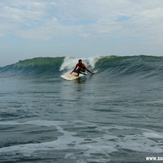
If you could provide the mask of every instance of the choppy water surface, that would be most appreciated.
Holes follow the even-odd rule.
[[[129,57],[117,57],[90,58],[84,60],[89,68],[97,72],[94,76],[89,75],[78,80],[70,81],[66,81],[59,76],[71,70],[77,59],[73,58],[41,58],[24,61],[0,69],[0,132],[0,162],[42,162],[71,163],[98,162],[103,163],[111,161],[120,162],[144,162],[147,156],[163,157],[163,122],[162,118],[163,112],[163,93],[162,78],[163,67],[161,62],[163,59],[160,57],[147,57],[143,56]]]

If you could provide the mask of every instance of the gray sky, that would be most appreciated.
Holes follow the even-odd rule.
[[[24,59],[39,57],[74,56],[75,57],[90,57],[100,55],[141,55],[139,54],[148,55],[163,56],[163,0],[0,0],[0,49],[0,66],[4,66],[18,61]]]

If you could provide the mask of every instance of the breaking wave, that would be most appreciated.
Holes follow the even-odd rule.
[[[149,56],[106,56],[104,57],[100,56],[98,57],[82,58],[83,62],[90,69],[97,72],[97,74],[105,74],[105,76],[112,75],[118,76],[121,75],[131,75],[136,74],[143,75],[147,77],[162,75],[163,71],[163,57]],[[79,58],[71,57],[57,57],[53,58],[47,57],[41,57],[37,58],[29,59],[21,61],[20,61],[14,64],[10,65],[0,68],[0,73],[5,73],[9,72],[14,75],[25,75],[46,76],[59,76],[64,73],[72,71],[78,61]]]

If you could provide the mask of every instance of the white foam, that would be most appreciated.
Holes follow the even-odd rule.
[[[78,61],[78,58],[69,57],[65,57],[63,62],[60,68],[60,71],[67,70],[72,70],[74,68]]]
[[[41,151],[58,150],[62,151],[63,150],[72,150],[70,149],[77,150],[82,150],[82,154],[80,153],[79,157],[83,158],[84,157],[91,158],[92,153],[93,154],[100,154],[108,156],[108,154],[113,152],[117,150],[116,149],[113,143],[108,142],[103,138],[90,138],[89,140],[84,137],[82,137],[76,136],[76,133],[72,132],[66,131],[61,127],[64,123],[57,121],[58,122],[48,121],[28,121],[30,122],[18,123],[14,123],[10,122],[5,124],[22,125],[29,125],[34,124],[32,125],[46,126],[50,127],[51,126],[56,126],[58,132],[62,134],[62,135],[57,138],[59,139],[49,142],[39,143],[33,144],[15,145],[15,146],[0,148],[0,153],[7,153],[9,152],[14,154],[15,153],[20,153],[24,155],[29,157],[35,152]],[[72,152],[65,154],[65,158],[72,158],[70,159],[77,157]],[[90,127],[91,126],[92,128],[92,124],[88,125],[88,122],[86,125]]]
[[[87,66],[92,66],[90,67],[94,69],[95,67],[96,62],[102,57],[99,56],[95,56],[97,57],[90,57],[86,59],[87,58],[83,59],[83,63],[85,61],[87,64]]]
[[[0,125],[31,125],[42,126],[49,127],[61,125],[66,125],[67,123],[68,122],[60,121],[53,121],[39,120],[33,120],[35,121],[20,122],[12,121],[0,122]]]
[[[84,140],[81,138],[74,137],[75,134],[76,136],[76,133],[64,131],[62,127],[58,126],[61,125],[59,122],[53,122],[42,121],[47,123],[41,123],[43,124],[37,123],[41,121],[30,121],[32,122],[27,122],[22,124],[30,125],[31,124],[43,126],[50,126],[48,127],[55,125],[58,130],[58,132],[63,134],[62,136],[58,137],[58,139],[54,141],[50,142],[41,143],[31,144],[17,145],[9,147],[0,148],[0,153],[9,152],[13,152],[15,151],[24,154],[25,156],[29,156],[34,152],[44,150],[65,150],[69,148],[68,146],[69,144],[73,144],[77,142],[80,143]],[[8,122],[7,124],[9,124]]]
[[[126,133],[128,129],[130,131],[135,129],[134,127],[118,126],[98,126],[94,123],[90,123],[82,121],[65,122],[61,121],[55,121],[37,120],[35,121],[30,121],[21,123],[9,121],[10,122],[0,122],[0,125],[29,125],[44,126],[48,127],[55,126],[58,131],[61,135],[56,140],[49,142],[30,144],[17,145],[8,147],[0,148],[0,153],[6,153],[10,152],[12,154],[19,153],[25,156],[32,156],[35,152],[42,151],[59,150],[57,151],[67,150],[65,155],[65,159],[78,159],[78,162],[84,162],[84,158],[91,160],[93,154],[95,158],[97,154],[97,160],[100,162],[105,162],[110,157],[109,154],[120,150],[129,150],[138,152],[159,153],[163,153],[163,150],[161,142],[152,140],[151,138],[161,139],[163,138],[163,134],[151,131],[146,131],[146,129],[138,129],[140,133],[139,134],[123,134],[123,136],[117,135],[113,135],[112,130],[114,129],[118,131],[126,129]],[[94,137],[87,135],[87,137],[80,135],[76,135],[79,133],[75,133],[75,129],[85,128],[92,129],[101,134],[94,135]],[[64,125],[73,125],[74,131],[68,131],[64,129]],[[83,152],[72,152],[73,150],[78,151],[78,150]],[[106,160],[103,158],[107,158]]]
[[[20,123],[13,121],[7,121],[3,122],[0,122],[0,125],[19,125]]]
[[[160,145],[160,144],[145,137],[141,135],[128,135],[123,138],[118,138],[117,141],[117,145],[119,145],[119,147],[123,149],[127,149],[133,151],[139,152],[154,153],[162,153],[163,151],[163,150]]]
[[[151,132],[153,133],[149,132],[147,132],[143,133],[144,136],[148,138],[162,139],[163,139],[163,134],[160,134],[156,132]]]
[[[60,71],[67,70],[68,72],[72,71],[72,70],[76,65],[78,62],[79,58],[74,58],[76,57],[72,58],[74,57],[65,57],[65,58],[60,68]],[[80,59],[82,59],[84,64],[87,66],[90,66],[93,70],[95,67],[95,65],[97,61],[102,57],[98,56],[95,56],[97,57],[82,58]]]
[[[36,120],[34,121],[30,121],[22,123],[19,124],[21,124],[30,125],[28,124],[40,126],[50,127],[54,126],[57,127],[55,126],[66,125],[67,123],[68,122],[60,121],[54,121],[40,120]]]

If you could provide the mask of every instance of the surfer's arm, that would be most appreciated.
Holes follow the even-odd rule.
[[[85,69],[92,74],[94,74],[94,73],[90,71],[86,66]]]
[[[70,74],[73,74],[71,73],[75,72],[76,68],[77,68],[78,64],[77,64]]]

